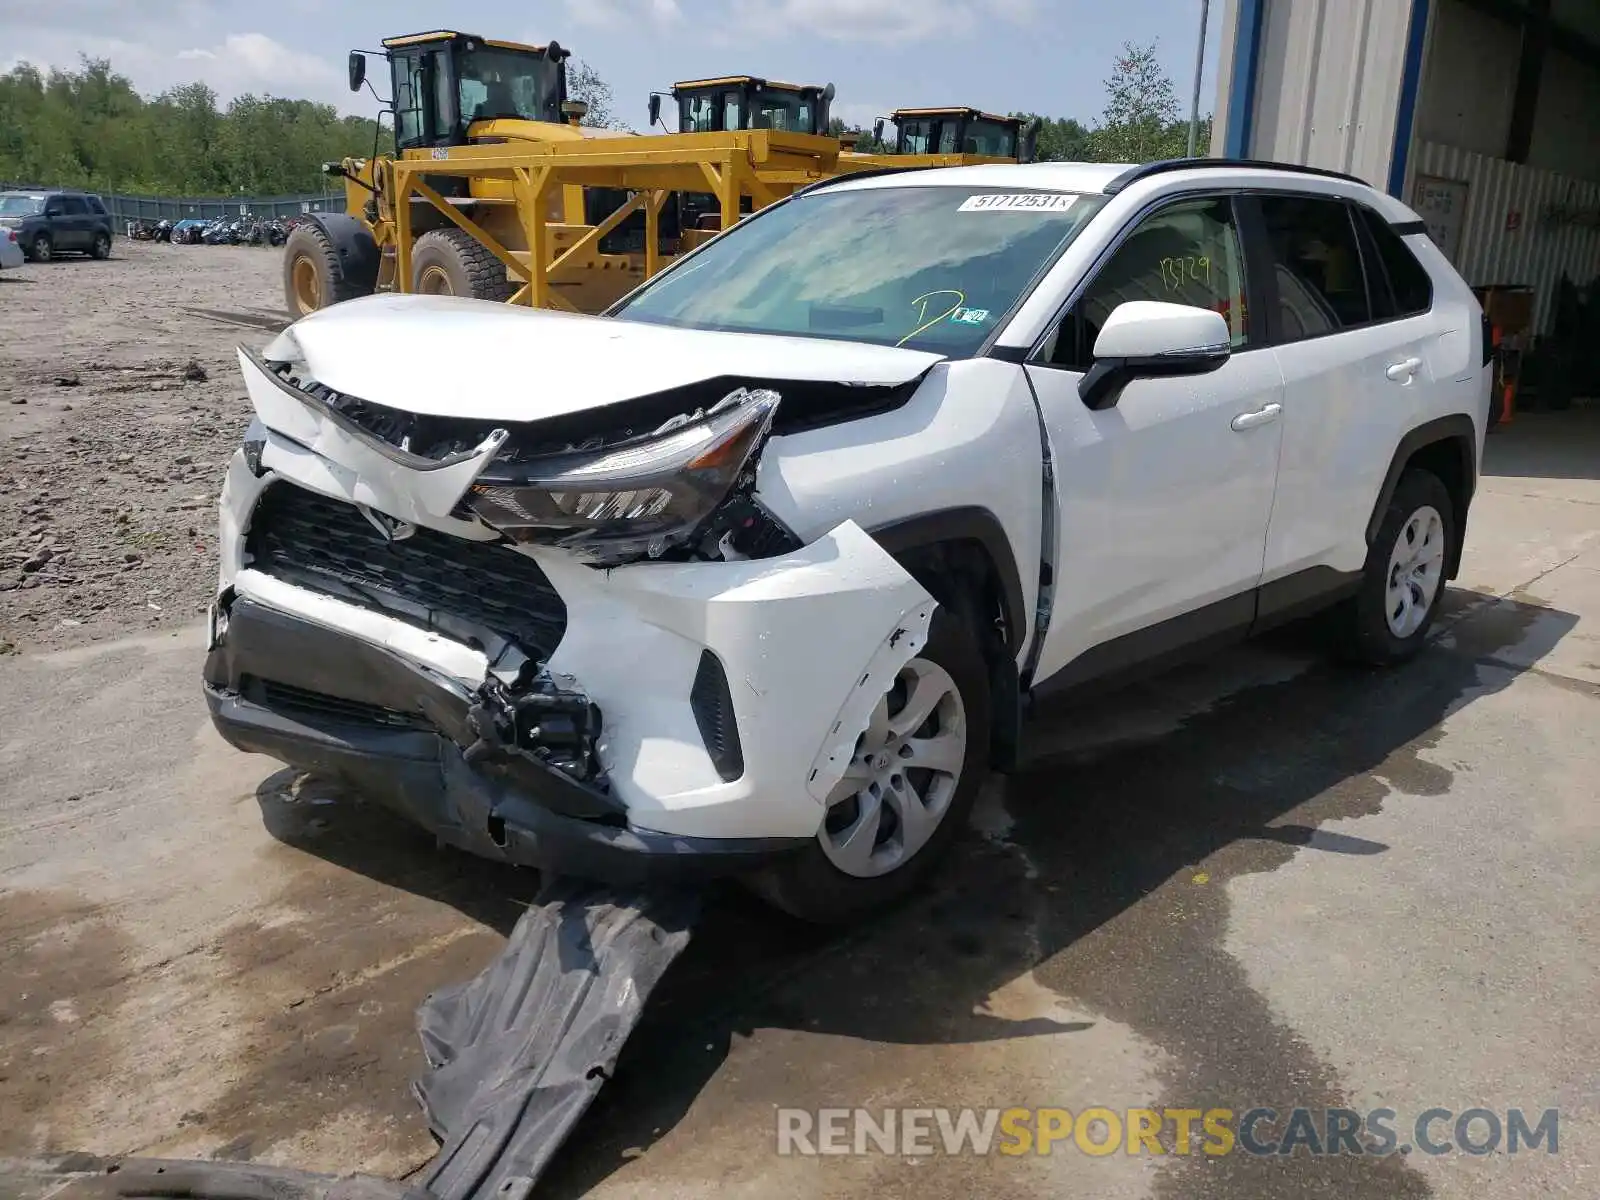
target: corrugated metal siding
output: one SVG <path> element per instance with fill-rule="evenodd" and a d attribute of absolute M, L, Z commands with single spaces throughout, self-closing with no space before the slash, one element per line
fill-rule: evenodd
<path fill-rule="evenodd" d="M 1548 332 L 1554 313 L 1555 288 L 1563 273 L 1582 285 L 1600 275 L 1600 185 L 1433 142 L 1419 142 L 1415 159 L 1416 173 L 1468 183 L 1466 210 L 1454 264 L 1471 285 L 1514 284 L 1534 286 L 1536 299 L 1535 323 L 1540 332 Z M 1588 224 L 1553 218 L 1553 210 L 1591 214 Z M 1508 213 L 1521 214 L 1520 228 L 1507 231 Z"/>
<path fill-rule="evenodd" d="M 1252 147 L 1253 156 L 1318 166 L 1351 173 L 1383 188 L 1388 177 L 1412 6 L 1411 0 L 1275 0 L 1267 6 Z"/>

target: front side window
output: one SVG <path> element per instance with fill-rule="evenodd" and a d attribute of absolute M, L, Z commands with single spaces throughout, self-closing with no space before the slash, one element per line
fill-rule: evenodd
<path fill-rule="evenodd" d="M 931 151 L 934 122 L 924 119 L 904 121 L 900 127 L 900 152 L 907 154 L 925 155 Z"/>
<path fill-rule="evenodd" d="M 500 118 L 559 122 L 559 75 L 557 65 L 545 57 L 530 52 L 481 46 L 460 56 L 459 106 L 462 122 Z"/>
<path fill-rule="evenodd" d="M 811 133 L 816 132 L 810 101 L 796 93 L 782 93 L 764 92 L 757 95 L 752 112 L 752 128 Z"/>
<path fill-rule="evenodd" d="M 1279 341 L 1290 342 L 1334 333 L 1371 322 L 1372 317 L 1359 247 L 1349 205 L 1342 200 L 1310 196 L 1263 196 L 1260 201 L 1278 294 Z"/>
<path fill-rule="evenodd" d="M 822 191 L 797 197 L 754 216 L 654 280 L 612 314 L 624 319 L 695 328 L 796 335 L 908 347 L 962 358 L 975 354 L 1048 266 L 1106 201 L 1104 197 L 1052 192 L 983 193 L 971 187 L 893 186 Z"/>
<path fill-rule="evenodd" d="M 1159 301 L 1205 308 L 1219 313 L 1227 322 L 1235 351 L 1250 345 L 1246 311 L 1245 270 L 1234 207 L 1225 196 L 1183 200 L 1160 209 L 1141 221 L 1110 257 L 1064 320 L 1047 360 L 1054 365 L 1086 371 L 1092 363 L 1094 343 L 1106 321 L 1119 305 L 1131 301 Z"/>
<path fill-rule="evenodd" d="M 681 119 L 679 128 L 684 132 L 702 133 L 715 131 L 716 101 L 714 96 L 703 94 L 681 97 L 680 104 Z"/>
<path fill-rule="evenodd" d="M 963 140 L 962 152 L 966 154 L 1010 158 L 1016 155 L 1016 142 L 1014 130 L 995 122 L 983 120 L 974 120 L 968 123 Z"/>
<path fill-rule="evenodd" d="M 423 135 L 423 76 L 421 55 L 409 54 L 394 58 L 395 112 L 398 144 L 403 147 L 421 142 Z"/>

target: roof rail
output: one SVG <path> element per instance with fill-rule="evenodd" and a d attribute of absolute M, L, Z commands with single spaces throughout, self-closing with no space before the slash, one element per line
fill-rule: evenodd
<path fill-rule="evenodd" d="M 935 169 L 927 166 L 889 166 L 859 170 L 824 178 L 798 189 L 793 195 L 803 195 L 838 183 L 893 174 L 900 174 Z"/>
<path fill-rule="evenodd" d="M 1261 160 L 1229 158 L 1196 158 L 1166 160 L 1144 164 L 1130 169 L 1114 179 L 1103 189 L 1105 194 L 1114 195 L 1137 181 L 1151 176 L 1175 171 L 1202 168 L 1231 167 L 1281 171 L 1327 178 L 1334 178 L 1371 187 L 1368 182 L 1353 175 L 1309 166 Z"/>

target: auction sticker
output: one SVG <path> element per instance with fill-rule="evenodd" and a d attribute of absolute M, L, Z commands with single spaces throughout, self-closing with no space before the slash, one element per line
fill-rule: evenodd
<path fill-rule="evenodd" d="M 1066 211 L 1072 208 L 1079 198 L 1075 195 L 1059 193 L 1006 193 L 1002 194 L 984 194 L 971 196 L 960 205 L 958 211 L 964 212 L 987 211 L 1036 211 L 1055 212 Z"/>

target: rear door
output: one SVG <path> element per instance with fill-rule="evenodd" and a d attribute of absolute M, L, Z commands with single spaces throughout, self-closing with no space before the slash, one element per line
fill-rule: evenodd
<path fill-rule="evenodd" d="M 1430 294 L 1425 271 L 1393 280 L 1403 266 L 1386 267 L 1364 207 L 1336 196 L 1307 193 L 1262 195 L 1247 200 L 1247 220 L 1260 222 L 1259 244 L 1270 263 L 1268 320 L 1273 347 L 1284 379 L 1283 443 L 1276 500 L 1268 533 L 1263 578 L 1263 617 L 1272 615 L 1272 583 L 1302 577 L 1278 593 L 1291 602 L 1306 599 L 1299 584 L 1340 586 L 1365 565 L 1367 524 L 1394 451 L 1404 433 L 1425 418 L 1433 385 L 1426 342 L 1435 334 L 1429 314 Z M 1380 234 L 1400 240 L 1384 225 Z"/>
<path fill-rule="evenodd" d="M 60 220 L 58 227 L 61 231 L 56 238 L 56 247 L 60 249 L 87 250 L 92 242 L 92 220 L 88 206 L 81 196 L 66 195 L 60 198 L 64 215 Z"/>

